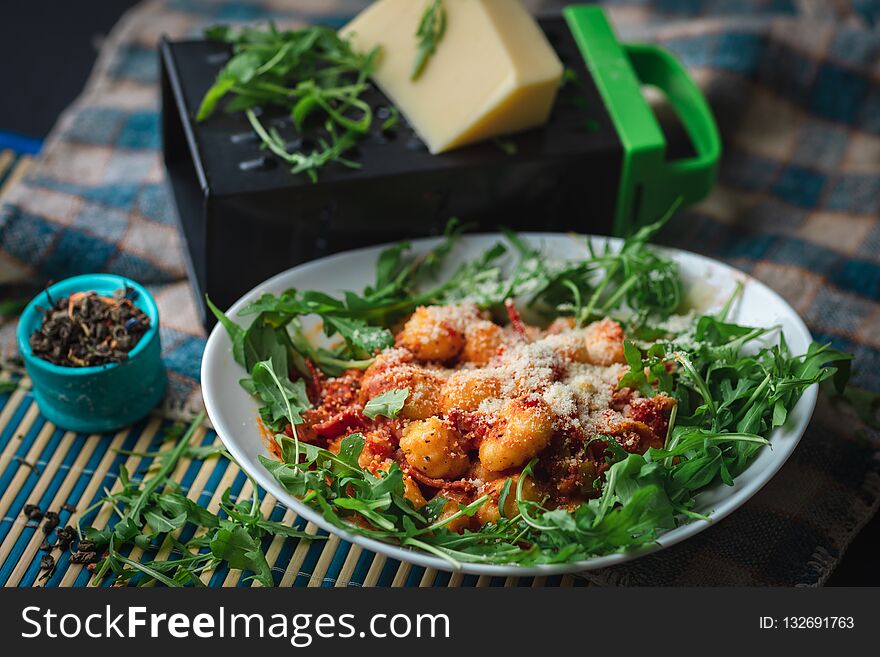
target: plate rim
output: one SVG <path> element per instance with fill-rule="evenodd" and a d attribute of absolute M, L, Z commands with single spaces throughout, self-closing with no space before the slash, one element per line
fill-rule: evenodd
<path fill-rule="evenodd" d="M 508 577 L 551 576 L 583 572 L 618 565 L 681 543 L 722 520 L 741 507 L 768 483 L 779 471 L 797 447 L 812 419 L 818 396 L 818 385 L 814 384 L 805 390 L 796 406 L 801 408 L 802 420 L 785 434 L 791 442 L 783 454 L 768 465 L 758 478 L 739 486 L 733 485 L 721 511 L 713 509 L 709 520 L 695 520 L 663 534 L 654 542 L 635 549 L 568 563 L 525 566 L 514 564 L 485 564 L 465 562 L 457 569 L 446 560 L 423 552 L 352 533 L 327 521 L 320 512 L 304 504 L 285 490 L 264 467 L 248 470 L 246 454 L 237 441 L 226 437 L 227 433 L 234 435 L 235 431 L 227 426 L 210 390 L 215 351 L 231 359 L 230 349 L 222 344 L 229 336 L 218 322 L 208 336 L 200 368 L 202 395 L 208 416 L 215 431 L 240 468 L 281 504 L 318 527 L 342 539 L 378 554 L 418 566 L 449 572 L 478 575 Z M 372 251 L 378 252 L 400 241 L 353 249 L 302 263 L 279 273 L 253 287 L 225 311 L 230 318 L 239 323 L 235 313 L 249 301 L 279 281 L 318 266 L 324 266 Z M 755 277 L 724 262 L 687 250 L 659 245 L 650 246 L 669 255 L 682 254 L 759 287 L 790 313 L 795 322 L 795 327 L 811 343 L 814 337 L 797 311 L 777 292 Z M 524 231 L 517 234 L 532 241 L 562 237 L 616 246 L 623 242 L 621 238 L 587 234 Z M 407 240 L 413 249 L 428 248 L 439 243 L 443 237 Z M 460 239 L 492 238 L 503 239 L 503 234 L 495 232 L 463 234 Z"/>

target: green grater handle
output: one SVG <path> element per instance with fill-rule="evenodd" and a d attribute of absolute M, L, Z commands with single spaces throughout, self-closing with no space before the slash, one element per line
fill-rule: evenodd
<path fill-rule="evenodd" d="M 646 44 L 624 44 L 624 49 L 640 81 L 644 84 L 651 85 L 664 92 L 686 130 L 696 152 L 694 157 L 667 162 L 667 176 L 686 205 L 702 199 L 710 192 L 715 180 L 717 166 L 721 151 L 720 139 L 713 115 L 703 95 L 679 60 L 662 48 Z"/>
<path fill-rule="evenodd" d="M 602 8 L 590 5 L 571 5 L 563 10 L 566 20 L 614 124 L 623 148 L 623 161 L 613 228 L 616 234 L 625 235 L 661 217 L 678 201 L 686 205 L 699 201 L 707 195 L 714 184 L 721 152 L 720 139 L 713 115 L 704 97 L 681 63 L 667 51 L 657 46 L 642 44 L 620 44 Z M 651 85 L 664 92 L 689 135 L 696 153 L 693 157 L 669 161 L 666 156 L 667 143 L 659 124 L 642 91 L 643 85 Z"/>

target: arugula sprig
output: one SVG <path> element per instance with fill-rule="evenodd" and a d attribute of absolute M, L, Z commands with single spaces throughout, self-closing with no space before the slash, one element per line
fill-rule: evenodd
<path fill-rule="evenodd" d="M 613 248 L 609 242 L 599 249 L 590 241 L 585 242 L 590 256 L 576 261 L 560 261 L 549 258 L 541 250 L 527 243 L 510 230 L 504 235 L 518 257 L 516 264 L 507 276 L 499 277 L 495 271 L 489 299 L 519 297 L 525 300 L 526 307 L 537 314 L 547 317 L 573 316 L 579 326 L 603 317 L 612 316 L 619 321 L 633 334 L 664 335 L 663 331 L 650 330 L 649 319 L 658 322 L 675 313 L 683 303 L 683 289 L 677 265 L 672 259 L 647 246 L 650 240 L 663 228 L 679 205 L 677 200 L 658 221 L 644 227 L 624 240 L 619 248 Z"/>
<path fill-rule="evenodd" d="M 418 49 L 411 76 L 411 80 L 415 81 L 421 76 L 429 60 L 435 53 L 439 43 L 445 34 L 447 25 L 447 14 L 441 0 L 431 0 L 421 18 L 415 35 L 418 40 Z"/>
<path fill-rule="evenodd" d="M 191 439 L 206 416 L 201 412 L 170 450 L 155 453 L 156 469 L 142 481 L 135 481 L 123 465 L 119 470 L 120 491 L 109 493 L 81 513 L 81 518 L 106 505 L 113 509 L 116 522 L 104 529 L 76 526 L 81 542 L 87 542 L 91 551 L 106 554 L 95 565 L 94 585 L 98 585 L 107 576 L 112 574 L 117 584 L 134 582 L 140 586 L 156 581 L 169 586 L 202 585 L 200 577 L 225 563 L 230 567 L 250 571 L 263 586 L 274 586 L 271 571 L 262 549 L 262 540 L 270 535 L 306 540 L 321 539 L 285 524 L 265 519 L 261 511 L 257 485 L 251 478 L 253 493 L 251 499 L 234 501 L 229 488 L 223 493 L 219 514 L 214 514 L 187 497 L 179 485 L 169 477 L 183 457 L 192 455 Z M 188 540 L 182 543 L 177 535 L 187 526 L 201 529 Z M 134 546 L 152 556 L 148 559 L 135 560 L 126 555 Z M 170 549 L 175 553 L 172 559 L 151 558 Z M 232 459 L 224 451 L 222 457 Z"/>
<path fill-rule="evenodd" d="M 344 156 L 373 125 L 373 109 L 362 97 L 369 87 L 368 81 L 378 49 L 365 53 L 355 52 L 349 41 L 330 28 L 317 26 L 296 30 L 279 31 L 271 22 L 266 28 L 247 27 L 237 31 L 225 25 L 206 30 L 206 37 L 230 44 L 234 53 L 204 96 L 197 114 L 199 122 L 208 119 L 225 99 L 230 98 L 224 107 L 227 112 L 245 112 L 247 119 L 265 147 L 290 165 L 293 174 L 306 173 L 314 183 L 318 178 L 318 171 L 332 162 L 351 168 L 358 168 L 360 164 Z M 286 141 L 274 127 L 263 125 L 255 109 L 269 106 L 280 107 L 287 111 L 298 134 L 307 134 L 309 122 L 317 116 L 325 134 L 316 136 L 318 147 L 312 150 L 289 149 Z"/>
<path fill-rule="evenodd" d="M 357 169 L 361 167 L 360 163 L 343 157 L 344 153 L 353 147 L 357 141 L 353 131 L 348 131 L 340 136 L 333 122 L 328 120 L 325 124 L 325 129 L 329 138 L 322 137 L 317 140 L 320 148 L 307 153 L 303 151 L 288 152 L 286 142 L 276 129 L 272 128 L 266 129 L 253 110 L 248 109 L 244 112 L 249 122 L 266 147 L 274 154 L 292 165 L 291 174 L 306 173 L 313 182 L 318 182 L 318 170 L 330 162 L 335 162 L 352 169 Z"/>

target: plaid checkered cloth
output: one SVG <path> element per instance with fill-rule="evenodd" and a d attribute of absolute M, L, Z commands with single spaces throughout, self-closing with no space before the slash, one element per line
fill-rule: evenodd
<path fill-rule="evenodd" d="M 718 188 L 706 202 L 675 218 L 663 236 L 667 243 L 724 260 L 754 275 L 782 294 L 805 319 L 817 339 L 856 353 L 854 385 L 880 392 L 880 30 L 880 3 L 870 0 L 824 2 L 817 0 L 619 0 L 605 3 L 624 39 L 657 41 L 678 55 L 693 72 L 716 113 L 726 147 Z M 249 2 L 193 0 L 149 0 L 130 12 L 109 36 L 84 94 L 60 119 L 31 175 L 13 189 L 0 213 L 0 285 L 40 284 L 85 272 L 106 271 L 127 275 L 152 287 L 163 315 L 162 340 L 172 383 L 166 411 L 183 412 L 199 406 L 198 375 L 204 337 L 197 320 L 158 152 L 157 41 L 161 33 L 185 37 L 215 22 L 263 20 L 340 23 L 366 4 L 360 0 L 264 0 Z M 592 582 L 607 584 L 672 584 L 817 585 L 826 579 L 851 539 L 877 509 L 880 498 L 880 435 L 843 405 L 823 396 L 809 430 L 791 460 L 766 488 L 737 513 L 682 545 L 613 569 L 587 574 Z M 12 326 L 4 327 L 5 354 L 13 355 Z M 557 2 L 531 2 L 541 12 L 558 8 Z"/>

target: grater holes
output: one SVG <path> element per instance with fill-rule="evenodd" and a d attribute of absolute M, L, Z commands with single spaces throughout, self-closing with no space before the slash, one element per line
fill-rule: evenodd
<path fill-rule="evenodd" d="M 238 166 L 241 171 L 262 171 L 274 169 L 277 165 L 277 159 L 265 155 L 253 159 L 241 161 Z"/>

